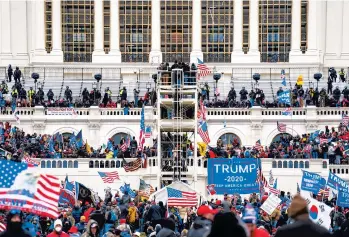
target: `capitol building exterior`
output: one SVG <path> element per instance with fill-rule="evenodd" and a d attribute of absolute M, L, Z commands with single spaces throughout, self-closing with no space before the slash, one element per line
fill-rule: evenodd
<path fill-rule="evenodd" d="M 225 100 L 231 87 L 239 91 L 243 86 L 248 90 L 258 87 L 263 90 L 267 98 L 274 97 L 275 92 L 282 86 L 280 76 L 284 69 L 288 89 L 293 86 L 301 74 L 306 88 L 314 86 L 327 87 L 328 68 L 333 67 L 338 71 L 342 68 L 348 73 L 349 63 L 349 1 L 285 0 L 202 0 L 132 0 L 93 0 L 0 0 L 0 77 L 3 81 L 7 75 L 7 66 L 20 67 L 25 88 L 40 85 L 46 93 L 51 88 L 58 98 L 67 85 L 71 88 L 74 98 L 81 97 L 82 88 L 91 89 L 95 82 L 94 76 L 99 73 L 103 76 L 98 88 L 110 88 L 116 101 L 120 89 L 125 87 L 128 92 L 128 99 L 133 101 L 133 90 L 138 89 L 141 97 L 149 90 L 156 90 L 158 100 L 156 104 L 145 106 L 145 125 L 152 127 L 152 136 L 146 139 L 145 145 L 152 146 L 155 139 L 161 141 L 161 135 L 168 132 L 174 132 L 178 134 L 189 133 L 196 149 L 201 139 L 197 134 L 197 119 L 185 117 L 176 120 L 162 117 L 162 109 L 171 107 L 175 103 L 181 104 L 179 110 L 198 109 L 198 88 L 205 83 L 220 92 L 216 99 Z M 343 113 L 348 114 L 349 108 L 318 107 L 310 106 L 292 109 L 292 116 L 282 116 L 282 109 L 255 106 L 251 108 L 207 108 L 207 118 L 210 146 L 215 147 L 218 139 L 226 135 L 236 137 L 245 146 L 252 147 L 258 139 L 264 147 L 268 145 L 279 135 L 276 122 L 287 123 L 286 134 L 299 135 L 325 129 L 325 126 L 338 127 Z M 102 146 L 110 138 L 119 134 L 127 134 L 138 138 L 141 108 L 131 108 L 127 115 L 118 103 L 117 108 L 101 108 L 94 106 L 87 108 L 76 108 L 74 115 L 51 115 L 45 107 L 37 106 L 32 108 L 18 107 L 20 122 L 17 126 L 27 133 L 48 134 L 62 133 L 73 134 L 83 130 L 83 139 L 94 147 Z M 41 160 L 41 169 L 63 179 L 68 173 L 71 180 L 83 182 L 100 192 L 107 186 L 99 178 L 97 171 L 117 169 L 123 181 L 136 184 L 142 178 L 155 187 L 160 187 L 161 181 L 173 181 L 173 173 L 163 168 L 169 164 L 162 156 L 161 142 L 157 143 L 158 157 L 148 157 L 147 167 L 126 174 L 120 162 L 102 159 L 81 159 Z M 349 165 L 329 165 L 328 160 L 317 159 L 311 160 L 264 159 L 261 164 L 266 178 L 272 168 L 274 176 L 279 178 L 280 190 L 296 192 L 296 183 L 300 181 L 303 168 L 327 177 L 330 170 L 349 182 Z M 221 75 L 221 79 L 216 83 L 211 74 L 198 81 L 196 85 L 181 89 L 182 100 L 176 102 L 176 98 L 165 96 L 171 92 L 171 88 L 152 79 L 155 73 L 160 79 L 162 75 L 157 68 L 163 61 L 171 64 L 176 60 L 197 64 L 199 58 L 213 71 Z M 178 177 L 206 197 L 207 161 L 195 154 L 188 158 L 186 168 Z M 16 123 L 10 107 L 0 115 L 0 120 Z M 31 77 L 34 71 L 41 76 L 36 85 Z M 312 76 L 320 72 L 324 77 L 317 83 Z M 256 72 L 261 76 L 258 85 L 251 78 Z M 342 88 L 347 84 L 338 82 L 335 86 Z"/>

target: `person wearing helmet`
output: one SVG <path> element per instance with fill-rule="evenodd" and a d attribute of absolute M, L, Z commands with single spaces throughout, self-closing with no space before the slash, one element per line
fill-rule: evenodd
<path fill-rule="evenodd" d="M 7 223 L 6 230 L 0 234 L 0 237 L 31 237 L 29 234 L 25 233 L 23 229 L 22 228 L 22 219 L 23 215 L 22 215 L 21 211 L 17 210 L 12 210 L 8 213 L 7 218 Z"/>

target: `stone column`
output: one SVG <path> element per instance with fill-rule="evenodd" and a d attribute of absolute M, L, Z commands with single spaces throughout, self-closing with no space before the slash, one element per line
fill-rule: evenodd
<path fill-rule="evenodd" d="M 242 49 L 243 41 L 243 7 L 242 0 L 234 0 L 234 30 L 233 41 L 234 39 L 233 46 L 233 51 L 231 55 L 231 62 L 234 63 L 241 63 L 244 53 Z"/>
<path fill-rule="evenodd" d="M 52 3 L 52 50 L 50 54 L 50 56 L 54 56 L 55 57 L 51 60 L 55 62 L 59 62 L 63 63 L 62 39 L 62 27 L 61 6 L 61 0 L 53 0 Z"/>
<path fill-rule="evenodd" d="M 250 0 L 249 5 L 250 3 L 249 10 L 249 50 L 247 56 L 248 54 L 248 61 L 251 63 L 260 63 L 259 41 L 259 0 Z"/>
<path fill-rule="evenodd" d="M 318 38 L 318 34 L 317 19 L 317 5 L 318 5 L 317 1 L 308 1 L 308 5 L 307 26 L 307 49 L 306 53 L 307 61 L 316 62 L 320 62 L 319 49 L 317 42 Z"/>
<path fill-rule="evenodd" d="M 295 63 L 299 62 L 299 57 L 302 53 L 300 49 L 301 41 L 301 1 L 299 0 L 293 0 L 292 3 L 292 20 L 291 41 L 291 46 L 290 57 L 289 61 L 293 63 Z"/>
<path fill-rule="evenodd" d="M 160 0 L 151 0 L 151 5 L 152 3 L 151 10 L 151 18 L 152 16 L 151 23 L 151 51 L 149 55 L 149 62 L 151 63 L 158 64 L 162 62 L 161 43 L 161 23 L 160 25 L 161 19 L 161 11 L 160 4 L 161 4 Z"/>
<path fill-rule="evenodd" d="M 120 41 L 120 31 L 119 10 L 119 0 L 111 0 L 110 3 L 110 51 L 108 56 L 108 60 L 113 62 L 116 63 L 121 63 Z"/>
<path fill-rule="evenodd" d="M 105 58 L 104 43 L 104 26 L 103 5 L 103 1 L 101 0 L 95 0 L 94 3 L 94 49 L 92 57 L 92 62 L 95 63 L 104 63 Z"/>
<path fill-rule="evenodd" d="M 10 7 L 10 0 L 3 0 L 5 1 L 0 1 L 0 28 L 2 33 L 0 37 L 1 37 L 1 41 L 0 39 L 1 44 L 0 53 L 0 57 L 1 61 L 5 61 L 10 60 L 12 59 L 11 42 L 11 27 L 10 20 L 11 22 Z"/>
<path fill-rule="evenodd" d="M 45 42 L 45 4 L 44 0 L 39 0 L 35 1 L 35 23 L 36 31 L 35 50 L 35 55 L 46 55 Z"/>
<path fill-rule="evenodd" d="M 190 62 L 193 63 L 198 63 L 198 58 L 203 61 L 203 55 L 201 46 L 202 42 L 202 31 L 201 33 L 202 27 L 201 6 L 201 0 L 192 0 L 192 10 L 193 8 L 192 15 L 192 50 L 190 56 Z"/>

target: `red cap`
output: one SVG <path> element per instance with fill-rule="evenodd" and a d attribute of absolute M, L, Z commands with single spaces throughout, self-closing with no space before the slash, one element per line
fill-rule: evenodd
<path fill-rule="evenodd" d="M 120 219 L 120 224 L 126 224 L 126 219 Z"/>
<path fill-rule="evenodd" d="M 78 228 L 76 226 L 72 226 L 69 230 L 68 233 L 78 233 Z"/>
<path fill-rule="evenodd" d="M 203 205 L 199 207 L 197 211 L 197 215 L 200 216 L 202 216 L 206 214 L 212 214 L 214 215 L 218 213 L 220 211 L 217 209 L 213 209 L 211 206 Z"/>

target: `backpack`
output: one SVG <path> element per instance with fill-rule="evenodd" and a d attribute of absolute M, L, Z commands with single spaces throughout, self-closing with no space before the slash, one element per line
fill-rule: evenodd
<path fill-rule="evenodd" d="M 115 215 L 114 211 L 109 212 L 111 213 L 111 221 L 116 222 L 117 218 L 116 213 Z"/>

